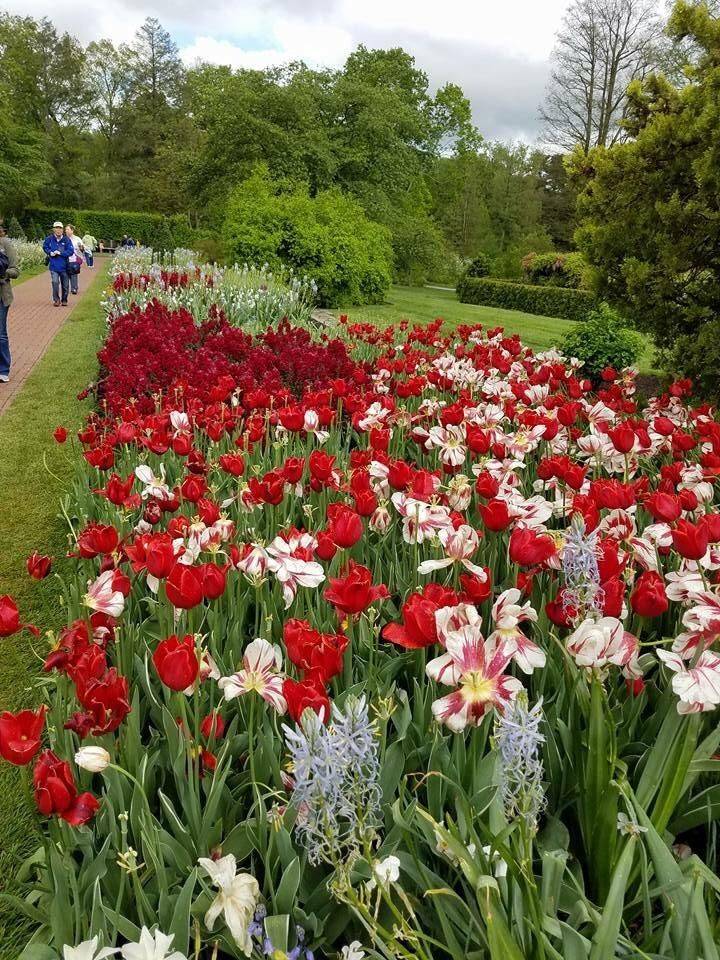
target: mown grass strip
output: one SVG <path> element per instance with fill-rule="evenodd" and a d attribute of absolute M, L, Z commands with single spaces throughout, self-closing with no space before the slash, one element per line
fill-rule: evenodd
<path fill-rule="evenodd" d="M 64 525 L 58 518 L 59 504 L 74 469 L 70 443 L 88 408 L 76 396 L 97 374 L 96 354 L 104 331 L 104 314 L 99 303 L 108 278 L 104 269 L 100 270 L 7 411 L 0 418 L 0 594 L 10 593 L 17 601 L 24 621 L 36 623 L 43 633 L 63 623 L 63 614 L 58 605 L 58 585 L 53 575 L 38 584 L 27 575 L 25 560 L 34 549 L 56 557 L 54 569 L 62 574 L 67 543 Z M 10 890 L 19 863 L 35 846 L 37 826 L 22 780 L 25 772 L 4 763 L 0 764 L 0 890 Z M 40 657 L 48 651 L 45 636 L 36 640 L 25 632 L 0 641 L 0 710 L 14 710 L 34 704 L 34 683 L 39 671 Z M 0 902 L 0 960 L 16 960 L 27 935 L 27 923 Z M 51 433 L 60 423 L 69 430 L 67 446 L 57 446 Z"/>

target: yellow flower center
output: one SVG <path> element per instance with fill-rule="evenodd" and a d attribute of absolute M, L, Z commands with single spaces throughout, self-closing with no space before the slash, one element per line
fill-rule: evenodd
<path fill-rule="evenodd" d="M 472 703 L 483 703 L 492 699 L 495 684 L 493 680 L 488 678 L 479 671 L 470 671 L 461 677 L 461 692 L 464 699 Z"/>

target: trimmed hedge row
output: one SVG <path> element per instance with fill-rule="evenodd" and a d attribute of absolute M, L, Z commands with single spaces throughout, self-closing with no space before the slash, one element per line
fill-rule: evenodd
<path fill-rule="evenodd" d="M 74 224 L 77 233 L 81 235 L 89 232 L 99 240 L 120 240 L 126 233 L 146 245 L 162 249 L 174 246 L 192 247 L 195 239 L 195 232 L 190 226 L 186 217 L 180 215 L 166 216 L 159 214 L 126 211 L 104 211 L 46 207 L 26 208 L 21 219 L 26 231 L 31 223 L 43 234 L 49 233 L 53 222 L 57 220 Z"/>
<path fill-rule="evenodd" d="M 593 294 L 586 291 L 557 287 L 532 285 L 488 278 L 475 278 L 463 277 L 457 285 L 457 296 L 460 302 L 522 311 L 528 313 L 562 318 L 579 321 L 585 319 L 590 311 L 597 307 L 597 301 Z"/>

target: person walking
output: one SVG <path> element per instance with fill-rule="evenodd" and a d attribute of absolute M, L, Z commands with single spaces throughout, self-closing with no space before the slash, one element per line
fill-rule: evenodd
<path fill-rule="evenodd" d="M 9 308 L 13 300 L 13 293 L 11 287 L 11 280 L 17 279 L 20 273 L 17 252 L 15 246 L 7 236 L 4 222 L 0 220 L 0 383 L 7 383 L 9 380 L 11 357 L 7 324 Z"/>
<path fill-rule="evenodd" d="M 65 226 L 65 235 L 71 242 L 73 246 L 73 253 L 68 260 L 68 270 L 70 293 L 77 296 L 79 287 L 79 276 L 83 260 L 82 256 L 84 249 L 81 239 L 75 235 L 73 225 L 69 223 Z"/>
<path fill-rule="evenodd" d="M 92 268 L 94 265 L 94 251 L 97 247 L 97 239 L 89 232 L 82 237 L 82 243 L 84 248 L 85 260 L 88 267 Z"/>
<path fill-rule="evenodd" d="M 69 259 L 74 253 L 74 248 L 72 242 L 63 232 L 63 224 L 59 221 L 55 221 L 50 235 L 45 238 L 43 245 L 51 278 L 53 302 L 55 306 L 67 306 L 69 287 L 68 265 Z"/>

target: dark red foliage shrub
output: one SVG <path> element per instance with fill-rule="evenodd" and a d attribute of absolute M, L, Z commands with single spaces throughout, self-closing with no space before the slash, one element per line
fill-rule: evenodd
<path fill-rule="evenodd" d="M 343 341 L 331 338 L 317 343 L 307 330 L 291 326 L 285 321 L 255 337 L 229 324 L 222 312 L 213 307 L 207 320 L 199 325 L 185 308 L 173 310 L 153 299 L 144 309 L 136 307 L 113 321 L 103 348 L 97 353 L 102 370 L 96 393 L 111 413 L 117 413 L 132 399 L 143 413 L 155 409 L 154 395 L 181 392 L 185 398 L 198 398 L 206 403 L 220 381 L 228 385 L 227 396 L 235 389 L 243 392 L 260 388 L 273 392 L 288 390 L 300 398 L 305 391 L 323 387 L 332 380 L 353 377 L 357 371 Z"/>

